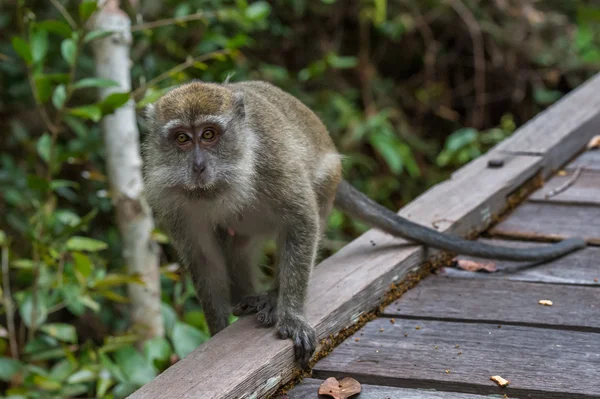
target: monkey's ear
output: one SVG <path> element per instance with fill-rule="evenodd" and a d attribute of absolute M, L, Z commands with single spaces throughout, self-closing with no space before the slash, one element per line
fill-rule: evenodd
<path fill-rule="evenodd" d="M 244 93 L 240 91 L 236 91 L 233 95 L 233 110 L 235 114 L 241 118 L 244 118 L 246 113 L 245 114 Z"/>

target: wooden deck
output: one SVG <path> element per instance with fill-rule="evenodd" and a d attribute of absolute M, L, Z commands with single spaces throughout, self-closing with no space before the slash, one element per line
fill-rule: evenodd
<path fill-rule="evenodd" d="M 313 369 L 313 378 L 304 380 L 287 394 L 288 399 L 316 398 L 319 385 L 328 377 L 353 377 L 363 384 L 363 392 L 356 398 L 449 399 L 482 399 L 494 394 L 515 398 L 563 399 L 600 398 L 600 246 L 600 171 L 600 149 L 583 153 L 565 168 L 566 173 L 553 177 L 491 230 L 486 241 L 500 245 L 528 246 L 545 244 L 524 241 L 528 238 L 547 241 L 577 235 L 585 237 L 589 244 L 587 248 L 557 260 L 539 265 L 522 262 L 497 262 L 497 273 L 470 272 L 451 267 L 442 268 L 438 274 L 428 277 L 384 309 L 380 317 L 368 323 L 316 364 Z M 546 198 L 546 194 L 564 184 L 576 172 L 578 176 L 574 183 L 556 196 Z M 511 381 L 504 389 L 489 379 L 495 374 Z M 539 300 L 552 300 L 553 306 L 541 306 Z"/>
<path fill-rule="evenodd" d="M 509 245 L 519 245 L 525 240 L 554 239 L 571 235 L 586 235 L 591 246 L 559 261 L 533 268 L 518 264 L 498 263 L 501 272 L 486 275 L 449 269 L 440 275 L 426 278 L 413 289 L 400 296 L 438 265 L 445 255 L 371 229 L 317 266 L 311 276 L 305 313 L 308 321 L 315 327 L 320 343 L 311 381 L 307 378 L 288 392 L 290 398 L 315 398 L 320 379 L 332 376 L 352 375 L 365 385 L 360 398 L 445 399 L 481 399 L 483 395 L 508 393 L 510 398 L 600 398 L 600 323 L 596 306 L 600 303 L 596 278 L 600 278 L 600 208 L 598 204 L 600 167 L 598 152 L 586 152 L 565 168 L 570 174 L 587 165 L 574 186 L 547 201 L 543 191 L 533 195 L 490 231 L 492 241 L 512 240 Z M 513 136 L 454 173 L 450 179 L 435 186 L 399 211 L 401 215 L 421 224 L 463 236 L 473 236 L 488 230 L 506 211 L 527 197 L 538 182 L 549 177 L 583 151 L 587 142 L 600 131 L 600 73 L 516 131 Z M 269 398 L 300 375 L 290 340 L 278 340 L 273 329 L 259 328 L 252 317 L 245 317 L 232 324 L 130 396 L 131 399 L 180 399 L 187 398 L 238 399 Z M 512 381 L 507 389 L 499 389 L 488 377 L 498 374 Z M 556 175 L 541 190 L 551 190 L 562 183 L 565 177 Z M 541 299 L 554 300 L 554 307 L 543 307 L 536 303 Z M 488 167 L 489 160 L 503 160 L 502 168 Z M 386 307 L 379 318 L 366 324 L 382 306 Z M 361 330 L 344 340 L 350 332 L 362 326 Z"/>

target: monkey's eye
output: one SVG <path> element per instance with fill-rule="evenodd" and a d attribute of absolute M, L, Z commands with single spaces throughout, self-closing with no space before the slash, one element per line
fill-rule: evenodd
<path fill-rule="evenodd" d="M 188 141 L 189 139 L 189 138 L 185 133 L 181 132 L 179 133 L 178 133 L 176 137 L 176 141 L 180 144 L 182 144 Z"/>
<path fill-rule="evenodd" d="M 202 134 L 202 138 L 205 140 L 209 141 L 213 140 L 216 136 L 216 133 L 214 129 L 210 128 L 207 128 L 203 130 Z"/>

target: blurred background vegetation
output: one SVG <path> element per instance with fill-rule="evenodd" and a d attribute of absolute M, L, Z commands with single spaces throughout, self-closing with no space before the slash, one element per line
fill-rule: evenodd
<path fill-rule="evenodd" d="M 396 210 L 470 160 L 477 157 L 600 69 L 600 7 L 596 1 L 570 0 L 283 0 L 261 1 L 231 0 L 123 0 L 120 5 L 132 19 L 133 37 L 131 71 L 138 110 L 172 86 L 193 79 L 211 81 L 260 79 L 270 81 L 300 98 L 322 117 L 345 158 L 345 176 L 357 187 L 386 206 Z M 0 383 L 6 398 L 124 397 L 210 337 L 189 278 L 178 266 L 163 234 L 154 232 L 162 248 L 161 263 L 162 306 L 166 335 L 141 343 L 129 324 L 125 284 L 137 281 L 125 271 L 105 170 L 103 137 L 97 121 L 124 103 L 130 96 L 116 95 L 99 103 L 96 90 L 112 83 L 96 79 L 91 44 L 106 34 L 88 29 L 86 22 L 95 9 L 95 1 L 53 0 L 5 0 L 0 3 L 0 243 L 3 251 L 0 320 Z M 334 212 L 325 246 L 325 256 L 363 231 L 364 227 Z"/>

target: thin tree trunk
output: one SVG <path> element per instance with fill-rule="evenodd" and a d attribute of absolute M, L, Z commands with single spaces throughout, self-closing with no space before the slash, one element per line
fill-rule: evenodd
<path fill-rule="evenodd" d="M 116 209 L 117 222 L 123 239 L 123 256 L 130 273 L 141 275 L 145 285 L 130 284 L 128 288 L 131 305 L 131 317 L 134 324 L 146 338 L 165 335 L 160 308 L 160 285 L 158 245 L 150 238 L 154 225 L 150 209 L 143 195 L 142 164 L 134 103 L 131 99 L 127 104 L 103 118 L 102 123 L 106 152 L 106 158 L 112 198 Z M 94 29 L 111 30 L 118 33 L 95 42 L 96 75 L 100 78 L 111 79 L 119 83 L 120 87 L 101 89 L 100 96 L 104 98 L 114 92 L 131 91 L 131 81 L 130 70 L 131 22 L 127 14 L 120 9 L 118 0 L 108 0 L 99 4 L 105 3 L 95 18 Z"/>

